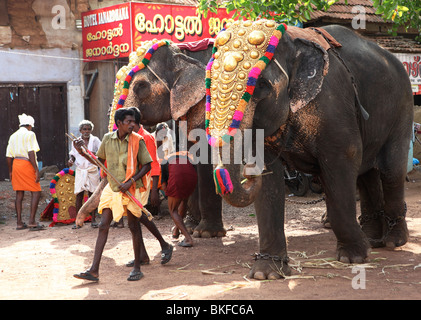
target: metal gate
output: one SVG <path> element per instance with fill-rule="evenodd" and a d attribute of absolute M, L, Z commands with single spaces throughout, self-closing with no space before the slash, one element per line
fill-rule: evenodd
<path fill-rule="evenodd" d="M 38 161 L 42 161 L 43 166 L 53 165 L 57 165 L 59 169 L 64 168 L 67 160 L 68 146 L 68 142 L 65 135 L 67 131 L 67 107 L 66 84 L 61 83 L 51 84 L 16 83 L 12 84 L 0 83 L 0 179 L 3 180 L 9 177 L 8 169 L 5 155 L 9 136 L 19 128 L 18 114 L 25 113 L 32 116 L 35 120 L 35 125 L 33 129 L 37 137 L 38 142 L 40 146 L 40 150 L 37 154 Z"/>

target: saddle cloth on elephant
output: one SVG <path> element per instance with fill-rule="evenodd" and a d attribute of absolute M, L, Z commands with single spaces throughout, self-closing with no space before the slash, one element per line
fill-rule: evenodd
<path fill-rule="evenodd" d="M 186 50 L 191 52 L 195 52 L 205 50 L 207 49 L 209 45 L 214 45 L 215 39 L 211 38 L 206 38 L 201 40 L 190 42 L 174 43 L 174 45 L 175 45 L 182 50 Z"/>
<path fill-rule="evenodd" d="M 342 45 L 335 39 L 325 30 L 321 28 L 301 28 L 289 26 L 287 32 L 293 40 L 294 39 L 299 38 L 303 39 L 319 44 L 323 49 L 327 51 L 329 49 L 333 47 L 341 47 Z"/>

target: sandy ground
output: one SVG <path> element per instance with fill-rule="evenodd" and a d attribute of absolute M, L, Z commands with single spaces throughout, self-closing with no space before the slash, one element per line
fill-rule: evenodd
<path fill-rule="evenodd" d="M 196 239 L 195 246 L 190 248 L 175 247 L 172 259 L 165 267 L 160 264 L 160 247 L 151 234 L 143 227 L 144 240 L 151 260 L 150 264 L 141 268 L 146 277 L 136 282 L 128 282 L 126 279 L 130 271 L 124 264 L 132 259 L 132 247 L 130 233 L 126 225 L 124 229 L 112 228 L 102 259 L 100 271 L 100 281 L 96 283 L 75 279 L 72 275 L 88 268 L 92 260 L 97 231 L 87 224 L 82 229 L 74 230 L 71 225 L 59 225 L 36 232 L 25 230 L 17 231 L 14 210 L 14 196 L 9 182 L 1 182 L 0 213 L 4 218 L 0 227 L 0 299 L 75 300 L 203 300 L 254 300 L 345 299 L 404 299 L 421 299 L 421 174 L 414 170 L 410 175 L 410 181 L 406 183 L 407 219 L 410 235 L 409 243 L 395 250 L 373 249 L 366 264 L 358 266 L 341 264 L 335 261 L 335 237 L 332 231 L 321 226 L 320 219 L 325 210 L 324 202 L 309 205 L 298 203 L 320 198 L 318 194 L 309 194 L 305 197 L 289 197 L 286 206 L 286 227 L 290 264 L 294 269 L 291 277 L 274 281 L 258 281 L 248 279 L 249 266 L 253 263 L 251 254 L 258 251 L 258 235 L 253 206 L 239 209 L 224 204 L 223 217 L 225 226 L 228 230 L 226 238 Z M 172 241 L 170 230 L 173 224 L 169 215 L 155 222 L 168 242 Z M 46 191 L 41 201 L 38 216 L 46 205 L 49 195 Z M 43 181 L 43 189 L 48 190 L 48 182 Z"/>

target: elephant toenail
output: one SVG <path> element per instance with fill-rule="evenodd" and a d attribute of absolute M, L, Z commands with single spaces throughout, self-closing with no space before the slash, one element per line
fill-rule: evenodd
<path fill-rule="evenodd" d="M 386 241 L 386 245 L 385 243 L 387 249 L 392 250 L 394 250 L 396 247 L 395 243 L 392 241 L 388 241 L 387 243 Z"/>
<path fill-rule="evenodd" d="M 266 277 L 264 273 L 259 271 L 255 273 L 254 274 L 253 278 L 259 280 L 266 280 Z"/>
<path fill-rule="evenodd" d="M 348 264 L 350 263 L 350 259 L 349 258 L 345 256 L 341 256 L 339 260 L 340 262 Z"/>
<path fill-rule="evenodd" d="M 277 273 L 273 272 L 269 274 L 267 278 L 270 280 L 276 280 L 281 278 L 281 276 Z"/>
<path fill-rule="evenodd" d="M 208 231 L 203 231 L 201 235 L 202 238 L 211 238 L 212 236 L 210 232 Z"/>

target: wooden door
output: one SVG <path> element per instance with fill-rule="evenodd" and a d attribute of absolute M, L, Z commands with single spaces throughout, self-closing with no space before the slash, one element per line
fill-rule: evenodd
<path fill-rule="evenodd" d="M 18 129 L 19 125 L 18 115 L 24 113 L 33 116 L 35 121 L 34 131 L 41 149 L 37 154 L 38 161 L 42 161 L 43 166 L 53 165 L 57 165 L 59 169 L 64 168 L 67 161 L 68 147 L 68 143 L 65 133 L 67 130 L 67 107 L 66 84 L 10 84 L 0 83 L 0 179 L 3 180 L 9 176 L 5 154 L 9 136 Z"/>

